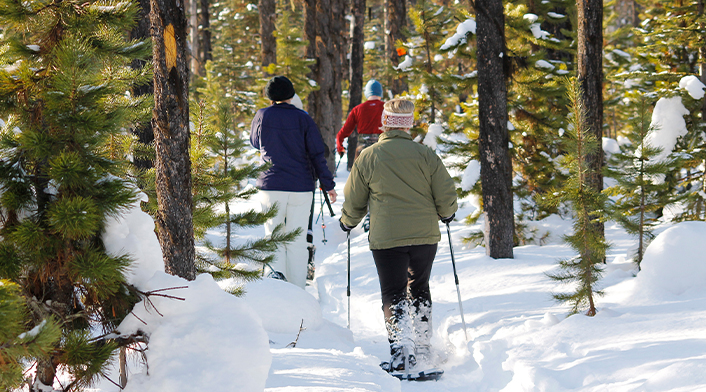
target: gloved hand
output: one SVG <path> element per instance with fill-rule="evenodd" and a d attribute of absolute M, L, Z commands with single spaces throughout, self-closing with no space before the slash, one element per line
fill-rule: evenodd
<path fill-rule="evenodd" d="M 350 232 L 354 227 L 351 227 L 346 225 L 339 219 L 340 228 L 346 233 Z"/>
<path fill-rule="evenodd" d="M 343 157 L 344 153 L 345 155 L 345 150 L 341 151 L 338 151 L 339 155 L 339 157 Z"/>
<path fill-rule="evenodd" d="M 455 217 L 455 213 L 448 217 L 440 217 L 441 222 L 448 225 L 449 224 L 453 221 Z"/>

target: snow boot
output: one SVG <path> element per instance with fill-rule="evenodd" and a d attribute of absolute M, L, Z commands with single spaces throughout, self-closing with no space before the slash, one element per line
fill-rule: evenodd
<path fill-rule="evenodd" d="M 390 347 L 391 358 L 389 362 L 382 362 L 380 365 L 381 368 L 389 373 L 396 372 L 409 372 L 416 366 L 416 358 L 414 354 L 414 350 L 408 345 L 392 344 Z"/>
<path fill-rule="evenodd" d="M 306 279 L 311 282 L 314 278 L 315 274 L 315 265 L 314 260 L 316 248 L 314 244 L 309 244 L 307 247 L 309 254 L 308 262 L 307 267 L 307 277 Z"/>

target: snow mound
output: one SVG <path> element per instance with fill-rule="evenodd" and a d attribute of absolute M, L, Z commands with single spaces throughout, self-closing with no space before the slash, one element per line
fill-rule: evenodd
<path fill-rule="evenodd" d="M 230 390 L 236 384 L 239 392 L 258 392 L 264 389 L 271 363 L 271 354 L 269 350 L 269 339 L 258 317 L 243 299 L 224 292 L 208 274 L 201 274 L 192 282 L 158 271 L 147 283 L 152 290 L 183 286 L 189 288 L 160 292 L 172 296 L 184 298 L 184 301 L 156 296 L 150 296 L 151 304 L 143 302 L 137 304 L 132 312 L 117 329 L 122 333 L 131 333 L 141 329 L 149 334 L 149 348 L 146 352 L 149 369 L 131 377 L 124 392 L 140 392 Z"/>
<path fill-rule="evenodd" d="M 694 221 L 679 223 L 669 228 L 660 234 L 651 242 L 646 251 L 641 266 L 641 270 L 636 279 L 635 292 L 645 294 L 656 289 L 663 290 L 679 295 L 693 289 L 702 289 L 706 278 L 706 254 L 703 250 L 703 240 L 706 236 L 706 222 Z"/>
<path fill-rule="evenodd" d="M 158 271 L 164 272 L 164 265 L 162 251 L 154 231 L 155 225 L 151 216 L 141 210 L 140 205 L 142 201 L 147 202 L 148 198 L 144 193 L 140 193 L 137 200 L 129 209 L 119 216 L 106 218 L 106 225 L 102 237 L 107 253 L 113 256 L 117 256 L 128 253 L 133 260 L 127 275 L 128 282 L 141 289 L 145 288 L 145 281 L 154 275 Z"/>
<path fill-rule="evenodd" d="M 277 279 L 264 279 L 259 281 L 248 283 L 246 289 L 245 299 L 259 315 L 265 330 L 272 333 L 297 333 L 303 321 L 303 326 L 310 330 L 316 330 L 321 326 L 323 319 L 321 308 L 318 302 L 311 294 L 292 284 Z"/>
<path fill-rule="evenodd" d="M 147 201 L 147 196 L 141 193 L 137 201 L 119 216 L 107 220 L 102 238 L 107 251 L 112 255 L 128 254 L 134 259 L 127 274 L 128 281 L 142 291 L 188 286 L 184 289 L 162 291 L 158 293 L 185 299 L 173 299 L 152 295 L 149 300 L 138 303 L 117 329 L 122 334 L 132 334 L 140 330 L 150 336 L 146 354 L 148 368 L 130 376 L 125 392 L 142 392 L 220 390 L 237 381 L 239 391 L 263 391 L 271 362 L 268 337 L 257 315 L 250 309 L 245 301 L 223 291 L 208 274 L 200 275 L 193 283 L 165 273 L 162 252 L 154 230 L 154 220 L 140 209 L 140 201 Z"/>

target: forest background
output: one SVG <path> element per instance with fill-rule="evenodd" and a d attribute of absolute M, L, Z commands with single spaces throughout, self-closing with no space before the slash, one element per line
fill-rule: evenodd
<path fill-rule="evenodd" d="M 144 336 L 115 336 L 110 333 L 138 300 L 161 294 L 141 291 L 127 284 L 123 276 L 130 258 L 107 255 L 99 237 L 105 220 L 137 200 L 136 185 L 149 196 L 148 209 L 154 218 L 167 272 L 193 281 L 197 273 L 256 280 L 262 270 L 242 268 L 241 260 L 267 264 L 274 247 L 291 239 L 292 233 L 275 232 L 272 237 L 234 245 L 229 240 L 237 227 L 262 224 L 274 211 L 231 214 L 227 205 L 257 192 L 243 184 L 263 169 L 247 160 L 246 135 L 254 111 L 269 104 L 261 91 L 271 75 L 288 75 L 331 151 L 347 111 L 362 101 L 363 82 L 374 77 L 384 85 L 386 99 L 400 96 L 416 102 L 414 137 L 434 141 L 443 134 L 461 134 L 465 138 L 445 138 L 438 151 L 458 157 L 457 166 L 467 174 L 481 168 L 478 182 L 459 177 L 459 194 L 478 193 L 486 215 L 486 230 L 467 239 L 485 244 L 491 257 L 512 257 L 512 246 L 542 242 L 542 236 L 525 228 L 525 222 L 556 213 L 576 218 L 576 238 L 566 237 L 580 257 L 559 264 L 568 271 L 553 278 L 580 282 L 579 291 L 558 299 L 574 303 L 574 310 L 595 313 L 591 295 L 605 252 L 602 222 L 615 219 L 640 238 L 634 261 L 638 264 L 650 238 L 650 225 L 659 219 L 665 206 L 679 202 L 683 207 L 674 220 L 704 220 L 706 138 L 702 124 L 706 109 L 697 81 L 706 82 L 704 1 L 497 1 L 360 1 L 324 0 L 247 2 L 243 0 L 174 2 L 155 0 L 136 3 L 113 1 L 1 1 L 2 39 L 0 89 L 3 122 L 0 172 L 3 227 L 0 295 L 7 320 L 0 329 L 0 367 L 3 387 L 21 384 L 26 358 L 36 359 L 35 389 L 52 384 L 58 368 L 68 368 L 75 378 L 66 390 L 88 386 L 114 351 L 147 340 Z M 662 105 L 677 110 L 684 125 L 672 144 L 658 140 L 659 129 L 649 116 Z M 208 252 L 197 253 L 193 243 L 201 241 L 207 228 L 225 229 L 227 244 L 204 244 Z M 603 191 L 603 175 L 616 181 Z M 337 164 L 336 153 L 327 157 L 332 170 Z M 93 336 L 97 324 L 106 334 Z M 349 155 L 354 149 L 354 137 L 349 140 Z"/>

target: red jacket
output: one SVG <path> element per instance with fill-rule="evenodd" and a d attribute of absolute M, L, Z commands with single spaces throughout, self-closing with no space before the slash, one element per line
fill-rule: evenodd
<path fill-rule="evenodd" d="M 383 132 L 380 129 L 382 125 L 381 120 L 384 104 L 381 100 L 369 100 L 360 104 L 353 108 L 343 126 L 337 135 L 336 139 L 337 149 L 339 153 L 345 151 L 342 144 L 344 139 L 352 134 L 357 125 L 358 134 L 379 134 Z"/>

